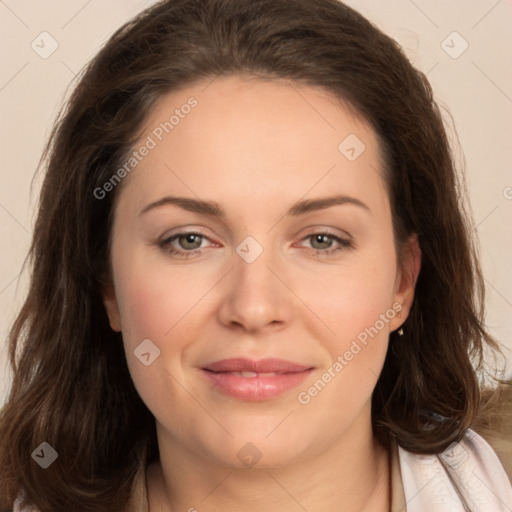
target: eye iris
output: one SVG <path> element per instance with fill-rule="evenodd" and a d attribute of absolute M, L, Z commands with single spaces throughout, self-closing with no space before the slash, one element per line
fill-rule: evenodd
<path fill-rule="evenodd" d="M 330 235 L 322 234 L 316 234 L 318 235 L 314 235 L 313 238 L 314 242 L 319 242 L 320 244 L 325 243 L 327 243 L 328 248 L 330 245 Z M 326 248 L 325 246 L 321 247 L 318 248 Z"/>
<path fill-rule="evenodd" d="M 184 235 L 179 237 L 179 242 L 181 246 L 187 249 L 196 249 L 200 247 L 201 243 L 201 237 L 198 235 L 189 233 L 189 234 Z M 200 243 L 196 246 L 194 247 L 190 247 L 186 245 L 189 243 L 194 244 L 194 239 Z M 183 245 L 182 242 L 184 239 L 185 243 Z"/>

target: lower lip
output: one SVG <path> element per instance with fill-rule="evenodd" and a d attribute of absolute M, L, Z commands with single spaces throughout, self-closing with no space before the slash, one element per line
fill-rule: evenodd
<path fill-rule="evenodd" d="M 305 371 L 299 372 L 287 373 L 270 376 L 243 377 L 227 373 L 215 373 L 204 369 L 203 372 L 216 389 L 226 394 L 240 399 L 252 401 L 272 399 L 294 388 L 303 382 L 311 373 L 314 369 L 310 369 Z"/>

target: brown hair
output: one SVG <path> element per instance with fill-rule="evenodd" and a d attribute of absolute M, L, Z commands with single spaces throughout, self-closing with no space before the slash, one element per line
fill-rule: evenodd
<path fill-rule="evenodd" d="M 405 323 L 402 339 L 392 332 L 385 364 L 373 394 L 372 419 L 375 436 L 385 444 L 394 437 L 403 448 L 420 453 L 437 453 L 461 438 L 482 408 L 476 369 L 481 369 L 483 347 L 500 348 L 483 327 L 484 285 L 472 237 L 471 222 L 460 201 L 461 189 L 439 109 L 425 75 L 412 67 L 397 43 L 355 11 L 336 0 L 170 0 L 157 3 L 120 28 L 85 69 L 65 109 L 60 114 L 42 158 L 46 171 L 29 258 L 32 275 L 28 296 L 10 332 L 10 355 L 15 379 L 0 418 L 0 507 L 9 511 L 20 488 L 41 511 L 121 511 L 126 504 L 133 478 L 148 452 L 148 460 L 158 457 L 154 419 L 134 389 L 127 367 L 120 334 L 111 331 L 102 302 L 102 290 L 110 283 L 109 246 L 113 210 L 120 186 L 100 200 L 94 194 L 126 160 L 155 101 L 164 94 L 200 80 L 233 73 L 322 87 L 348 103 L 374 127 L 387 158 L 386 177 L 390 194 L 397 247 L 412 233 L 417 233 L 422 253 L 422 264 L 412 310 Z M 44 440 L 57 450 L 59 459 L 44 471 L 31 458 L 31 453 Z"/>

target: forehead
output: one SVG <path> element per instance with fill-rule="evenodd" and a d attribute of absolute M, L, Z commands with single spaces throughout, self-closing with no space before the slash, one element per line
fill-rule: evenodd
<path fill-rule="evenodd" d="M 145 123 L 144 129 L 135 149 L 144 145 L 152 146 L 123 184 L 134 200 L 146 201 L 161 193 L 179 190 L 189 196 L 209 197 L 213 194 L 219 200 L 240 197 L 257 200 L 283 198 L 288 194 L 295 199 L 307 194 L 339 192 L 368 195 L 383 190 L 381 147 L 372 128 L 346 104 L 321 88 L 280 81 L 271 81 L 238 76 L 205 80 L 164 95 L 155 104 Z"/>

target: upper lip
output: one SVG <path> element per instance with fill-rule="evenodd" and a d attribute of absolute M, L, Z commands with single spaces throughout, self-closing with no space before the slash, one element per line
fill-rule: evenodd
<path fill-rule="evenodd" d="M 202 368 L 214 372 L 237 372 L 250 371 L 258 373 L 296 373 L 305 371 L 312 368 L 310 366 L 306 366 L 282 359 L 272 358 L 261 359 L 256 361 L 246 358 L 229 358 L 210 363 Z"/>

